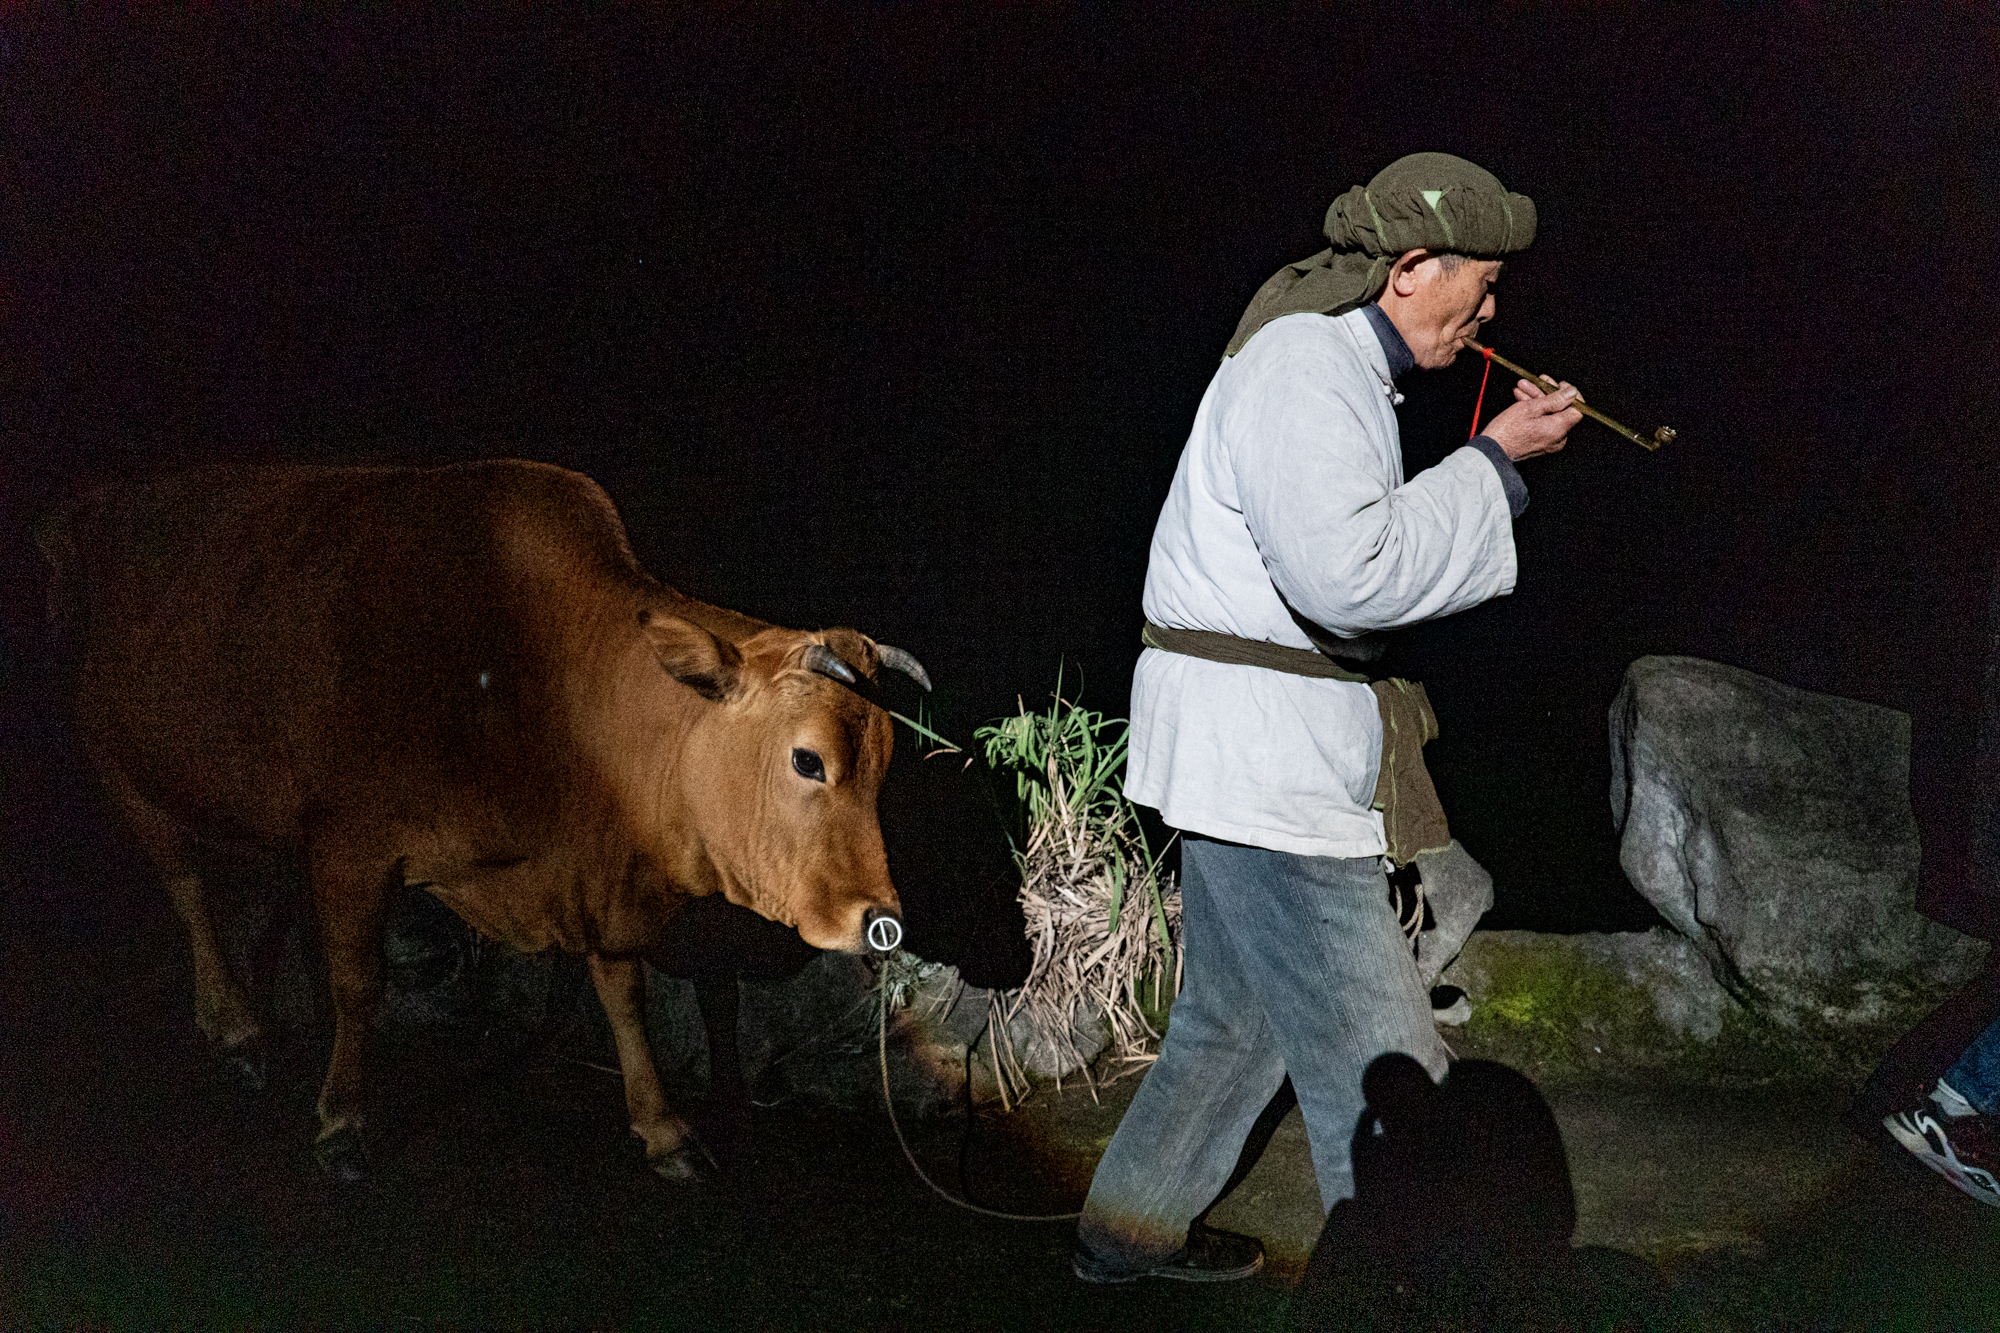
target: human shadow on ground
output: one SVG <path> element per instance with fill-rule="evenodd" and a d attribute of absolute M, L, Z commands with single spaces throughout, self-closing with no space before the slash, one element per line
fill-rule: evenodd
<path fill-rule="evenodd" d="M 1553 1112 L 1529 1079 L 1503 1064 L 1482 1060 L 1458 1060 L 1438 1084 L 1406 1054 L 1390 1053 L 1376 1059 L 1363 1076 L 1367 1104 L 1352 1139 L 1356 1194 L 1331 1210 L 1294 1298 L 1288 1326 L 1303 1333 L 1338 1330 L 1659 1330 L 1697 1327 L 1694 1316 L 1657 1271 L 1635 1256 L 1601 1246 L 1571 1247 L 1577 1216 L 1568 1160 Z"/>

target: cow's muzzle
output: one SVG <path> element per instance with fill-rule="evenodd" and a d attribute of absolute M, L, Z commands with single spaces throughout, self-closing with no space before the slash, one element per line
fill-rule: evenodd
<path fill-rule="evenodd" d="M 900 946 L 904 932 L 900 918 L 893 913 L 870 907 L 864 914 L 864 939 L 871 950 L 885 954 L 893 952 Z"/>

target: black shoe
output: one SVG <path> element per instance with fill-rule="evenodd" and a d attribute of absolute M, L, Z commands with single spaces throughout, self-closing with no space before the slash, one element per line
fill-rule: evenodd
<path fill-rule="evenodd" d="M 1119 1284 L 1132 1282 L 1143 1277 L 1157 1277 L 1190 1282 L 1224 1282 L 1248 1278 L 1262 1269 L 1265 1255 L 1261 1243 L 1254 1238 L 1201 1226 L 1191 1227 L 1185 1245 L 1167 1260 L 1150 1268 L 1135 1270 L 1112 1268 L 1080 1248 L 1073 1253 L 1073 1272 L 1083 1281 L 1098 1284 Z"/>

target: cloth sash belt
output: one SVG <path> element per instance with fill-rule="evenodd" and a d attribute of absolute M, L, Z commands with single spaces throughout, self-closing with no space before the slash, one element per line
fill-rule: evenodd
<path fill-rule="evenodd" d="M 1422 745 L 1438 736 L 1438 723 L 1421 683 L 1394 678 L 1375 680 L 1347 669 L 1320 652 L 1247 639 L 1217 632 L 1163 627 L 1146 621 L 1141 642 L 1159 650 L 1227 664 L 1254 666 L 1301 676 L 1368 684 L 1376 699 L 1382 727 L 1383 747 L 1373 807 L 1382 812 L 1389 859 L 1400 867 L 1424 852 L 1444 849 L 1451 839 L 1445 813 L 1422 758 Z"/>
<path fill-rule="evenodd" d="M 1142 632 L 1143 643 L 1161 650 L 1227 664 L 1256 666 L 1300 676 L 1333 679 L 1366 684 L 1370 677 L 1345 669 L 1328 656 L 1312 649 L 1301 649 L 1209 631 L 1163 627 L 1147 621 Z"/>

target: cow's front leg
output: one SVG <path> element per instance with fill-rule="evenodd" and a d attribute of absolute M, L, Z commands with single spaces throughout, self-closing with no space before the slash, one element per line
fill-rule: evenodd
<path fill-rule="evenodd" d="M 398 869 L 320 845 L 311 850 L 312 891 L 327 965 L 335 1019 L 333 1049 L 318 1105 L 319 1130 L 314 1150 L 321 1167 L 342 1180 L 356 1180 L 365 1174 L 367 1165 L 361 1133 L 365 1103 L 364 1062 L 366 1035 L 384 987 L 384 920 L 393 882 L 400 878 Z"/>
<path fill-rule="evenodd" d="M 644 979 L 641 961 L 630 958 L 613 958 L 594 953 L 588 955 L 592 978 L 612 1028 L 622 1069 L 631 1131 L 645 1142 L 647 1166 L 667 1180 L 698 1180 L 716 1172 L 714 1160 L 686 1122 L 668 1107 L 644 1028 Z"/>

